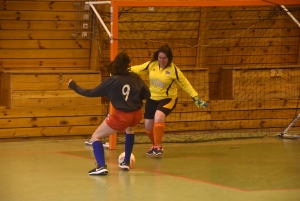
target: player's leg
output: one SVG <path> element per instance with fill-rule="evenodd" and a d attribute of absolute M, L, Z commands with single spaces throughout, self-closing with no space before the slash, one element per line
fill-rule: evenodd
<path fill-rule="evenodd" d="M 154 142 L 155 146 L 153 151 L 156 156 L 162 155 L 163 153 L 162 144 L 162 140 L 164 135 L 165 127 L 165 120 L 166 116 L 165 115 L 162 111 L 158 110 L 157 110 L 155 114 L 154 124 L 153 128 L 154 138 Z"/>
<path fill-rule="evenodd" d="M 128 125 L 128 126 L 125 131 L 126 131 L 125 150 L 125 154 L 124 161 L 119 164 L 119 167 L 126 171 L 128 171 L 130 166 L 130 160 L 134 144 L 134 126 L 136 126 L 142 119 L 142 109 L 140 109 L 140 110 L 129 113 L 125 113 L 125 114 L 121 116 L 127 121 Z"/>
<path fill-rule="evenodd" d="M 93 140 L 92 142 L 92 138 L 88 139 L 90 140 L 83 142 L 86 144 L 84 145 L 91 146 L 92 146 Z M 107 144 L 103 144 L 103 146 L 107 148 L 108 147 Z M 109 116 L 109 114 L 108 114 L 105 119 L 107 119 Z"/>
<path fill-rule="evenodd" d="M 122 161 L 119 165 L 119 167 L 125 171 L 128 171 L 130 167 L 130 159 L 132 152 L 134 144 L 134 127 L 129 127 L 126 129 L 125 144 L 125 156 L 123 162 Z"/>
<path fill-rule="evenodd" d="M 153 149 L 154 151 L 155 144 L 153 131 L 154 121 L 154 117 L 156 110 L 157 106 L 159 103 L 159 101 L 155 101 L 150 99 L 147 99 L 145 106 L 144 123 L 145 128 L 146 132 L 146 133 L 152 144 L 150 148 L 146 153 L 146 155 L 150 156 L 154 154 Z"/>
<path fill-rule="evenodd" d="M 164 135 L 165 127 L 165 120 L 166 118 L 172 111 L 176 106 L 177 102 L 177 98 L 175 99 L 168 98 L 168 99 L 161 100 L 157 107 L 154 118 L 154 124 L 153 128 L 154 140 L 155 146 L 153 151 L 156 156 L 160 156 L 163 154 L 162 141 Z"/>
<path fill-rule="evenodd" d="M 144 119 L 144 121 L 146 133 L 152 144 L 150 148 L 150 149 L 145 153 L 149 156 L 154 154 L 153 149 L 154 151 L 155 144 L 154 135 L 153 133 L 154 119 Z"/>
<path fill-rule="evenodd" d="M 95 158 L 97 163 L 97 167 L 89 171 L 89 175 L 107 175 L 108 173 L 107 166 L 105 162 L 104 151 L 103 145 L 101 139 L 102 138 L 106 137 L 116 132 L 117 131 L 111 128 L 111 127 L 107 125 L 106 121 L 104 120 L 102 123 L 96 130 L 93 134 L 91 140 L 92 138 L 93 143 L 92 144 Z"/>

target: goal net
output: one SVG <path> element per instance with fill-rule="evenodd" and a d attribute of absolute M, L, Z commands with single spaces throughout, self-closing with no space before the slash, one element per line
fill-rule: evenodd
<path fill-rule="evenodd" d="M 131 65 L 138 65 L 151 60 L 154 52 L 161 46 L 167 44 L 172 48 L 174 58 L 173 62 L 183 73 L 198 93 L 201 99 L 210 103 L 207 109 L 197 108 L 191 98 L 178 86 L 178 103 L 176 108 L 166 119 L 164 142 L 197 142 L 201 141 L 242 138 L 274 137 L 283 131 L 300 112 L 299 107 L 300 89 L 299 42 L 300 30 L 298 21 L 300 17 L 300 5 L 230 6 L 212 6 L 200 7 L 192 6 L 140 7 L 118 7 L 118 38 L 110 37 L 107 31 L 111 31 L 111 19 L 110 4 L 94 5 L 106 28 L 99 19 L 95 21 L 94 30 L 95 39 L 97 40 L 101 70 L 105 73 L 105 65 L 110 62 L 110 44 L 111 40 L 118 42 L 118 52 L 126 51 L 131 59 Z M 147 142 L 148 139 L 144 133 L 143 120 L 135 130 L 137 142 Z M 288 132 L 292 134 L 298 135 L 300 122 L 295 122 Z M 123 135 L 118 135 L 118 142 L 124 141 Z M 146 76 L 142 76 L 146 83 L 150 82 Z M 103 72 L 103 78 L 109 76 Z"/>

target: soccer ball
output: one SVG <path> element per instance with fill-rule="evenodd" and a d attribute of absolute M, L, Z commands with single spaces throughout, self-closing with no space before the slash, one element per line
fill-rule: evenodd
<path fill-rule="evenodd" d="M 124 152 L 120 154 L 118 160 L 118 162 L 119 164 L 123 162 L 125 157 L 125 152 Z M 132 153 L 130 159 L 130 166 L 133 166 L 135 162 L 135 157 Z"/>

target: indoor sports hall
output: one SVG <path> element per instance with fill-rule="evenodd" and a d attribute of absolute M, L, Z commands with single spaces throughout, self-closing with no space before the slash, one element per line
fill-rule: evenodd
<path fill-rule="evenodd" d="M 191 1 L 127 0 L 99 1 L 67 0 L 0 0 L 0 201 L 48 201 L 139 200 L 234 201 L 300 201 L 300 109 L 300 2 L 296 0 L 195 0 Z M 174 65 L 183 73 L 200 98 L 209 105 L 205 108 L 196 106 L 193 99 L 178 85 L 178 99 L 176 107 L 166 118 L 163 139 L 163 155 L 146 155 L 151 143 L 145 132 L 144 119 L 135 127 L 134 162 L 129 171 L 124 171 L 118 167 L 120 154 L 124 151 L 126 133 L 121 131 L 102 139 L 108 174 L 91 176 L 87 172 L 96 166 L 93 148 L 88 142 L 96 129 L 114 110 L 107 97 L 83 97 L 68 88 L 68 79 L 74 79 L 82 88 L 92 89 L 111 76 L 106 67 L 118 53 L 125 52 L 129 55 L 132 67 L 150 61 L 161 45 L 167 45 L 172 49 Z M 147 85 L 153 82 L 147 75 L 140 75 Z"/>

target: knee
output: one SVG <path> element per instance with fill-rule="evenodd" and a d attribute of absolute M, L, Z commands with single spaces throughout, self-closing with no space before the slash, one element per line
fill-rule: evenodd
<path fill-rule="evenodd" d="M 101 141 L 101 138 L 98 136 L 94 134 L 93 134 L 91 138 L 92 140 L 92 142 L 97 141 Z"/>
<path fill-rule="evenodd" d="M 134 128 L 132 127 L 128 127 L 126 130 L 126 134 L 134 134 Z"/>

